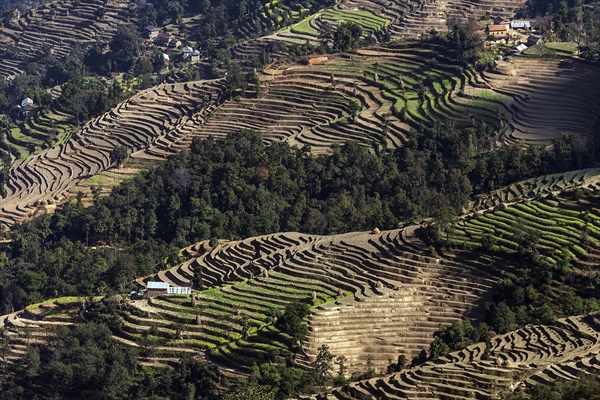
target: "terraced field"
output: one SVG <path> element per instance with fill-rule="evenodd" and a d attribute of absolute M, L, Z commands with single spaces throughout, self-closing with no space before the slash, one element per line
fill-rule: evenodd
<path fill-rule="evenodd" d="M 552 194 L 558 194 L 564 191 L 571 191 L 577 189 L 584 189 L 592 191 L 597 191 L 600 187 L 600 169 L 585 169 L 556 174 L 548 175 L 530 179 L 516 183 L 504 188 L 478 196 L 468 208 L 468 212 L 479 212 L 527 200 L 537 199 L 546 197 Z"/>
<path fill-rule="evenodd" d="M 222 85 L 222 81 L 204 81 L 202 82 L 161 85 L 137 94 L 105 114 L 88 122 L 64 143 L 30 157 L 11 167 L 6 185 L 7 195 L 1 200 L 0 222 L 6 226 L 27 218 L 39 210 L 55 204 L 62 199 L 66 191 L 75 186 L 80 182 L 114 166 L 109 153 L 117 146 L 124 146 L 131 152 L 150 148 L 147 154 L 139 157 L 164 159 L 170 153 L 167 145 L 177 140 L 180 134 L 180 129 L 192 116 L 198 120 L 206 117 L 220 100 Z"/>
<path fill-rule="evenodd" d="M 597 67 L 568 60 L 547 60 L 524 57 L 513 57 L 509 63 L 501 62 L 495 72 L 485 72 L 483 78 L 496 95 L 496 100 L 504 104 L 503 110 L 509 126 L 502 136 L 502 140 L 507 143 L 521 142 L 528 143 L 546 143 L 560 137 L 561 132 L 571 132 L 588 139 L 592 137 L 600 112 L 600 75 Z"/>
<path fill-rule="evenodd" d="M 210 360 L 224 367 L 243 368 L 277 354 L 285 355 L 290 347 L 290 338 L 274 326 L 272 316 L 282 311 L 290 301 L 307 300 L 314 310 L 309 319 L 309 334 L 303 345 L 303 354 L 296 359 L 301 363 L 310 363 L 322 343 L 330 344 L 332 352 L 348 356 L 349 372 L 363 371 L 366 357 L 373 356 L 373 365 L 379 370 L 385 370 L 389 358 L 395 358 L 399 354 L 415 355 L 428 344 L 440 323 L 457 321 L 474 309 L 496 281 L 490 274 L 491 268 L 486 265 L 486 272 L 481 267 L 488 259 L 464 263 L 453 256 L 438 258 L 425 256 L 402 238 L 402 231 L 391 231 L 380 234 L 356 233 L 324 237 L 286 233 L 247 239 L 239 242 L 227 242 L 172 269 L 160 273 L 152 278 L 178 285 L 188 285 L 194 274 L 200 274 L 204 290 L 197 292 L 195 300 L 180 298 L 153 299 L 148 302 L 136 302 L 124 317 L 123 338 L 136 342 L 149 325 L 158 326 L 161 346 L 173 346 L 173 352 L 191 343 L 201 349 L 205 349 Z M 181 338 L 174 341 L 172 325 L 174 320 L 185 324 Z M 360 330 L 356 325 L 357 318 L 374 321 L 367 333 L 362 322 Z M 440 277 L 453 271 L 454 276 L 446 280 Z M 377 342 L 364 339 L 378 337 Z"/>
<path fill-rule="evenodd" d="M 60 200 L 66 190 L 110 166 L 108 155 L 115 145 L 126 145 L 133 153 L 126 167 L 135 169 L 147 168 L 188 147 L 193 138 L 223 137 L 242 128 L 261 132 L 266 142 L 284 140 L 292 145 L 310 146 L 312 153 L 329 153 L 331 145 L 353 140 L 367 146 L 378 145 L 393 149 L 403 146 L 411 135 L 411 130 L 433 125 L 440 120 L 452 120 L 460 125 L 471 126 L 474 119 L 482 119 L 500 131 L 505 142 L 547 143 L 562 131 L 569 129 L 584 141 L 592 135 L 598 106 L 597 97 L 600 85 L 581 86 L 577 95 L 565 96 L 566 103 L 557 103 L 555 99 L 573 79 L 576 85 L 586 85 L 582 81 L 594 82 L 596 67 L 579 64 L 562 64 L 555 60 L 513 58 L 518 74 L 512 77 L 502 65 L 500 73 L 478 74 L 452 58 L 440 46 L 406 43 L 358 50 L 356 54 L 315 58 L 309 65 L 274 65 L 259 73 L 260 91 L 256 98 L 244 97 L 223 102 L 220 97 L 222 82 L 199 82 L 162 86 L 142 92 L 86 125 L 66 142 L 29 158 L 11 169 L 8 184 L 8 196 L 1 201 L 0 221 L 7 225 L 28 217 L 37 207 Z M 12 139 L 25 158 L 32 144 L 36 153 L 44 144 L 33 136 Z M 71 152 L 93 161 L 74 168 Z M 69 166 L 48 168 L 44 159 L 59 160 Z M 41 122 L 34 120 L 27 123 L 41 130 Z M 168 122 L 160 121 L 161 115 L 167 115 Z M 119 134 L 106 135 L 113 130 Z M 63 140 L 58 134 L 57 143 Z M 66 125 L 62 137 L 66 137 Z"/>
<path fill-rule="evenodd" d="M 129 1 L 125 0 L 111 0 L 106 2 L 99 0 L 83 0 L 79 1 L 65 0 L 59 0 L 31 9 L 19 19 L 0 29 L 0 43 L 7 45 L 13 45 L 14 55 L 0 59 L 0 79 L 11 79 L 22 72 L 25 65 L 29 62 L 36 60 L 44 48 L 48 48 L 54 56 L 59 57 L 67 55 L 75 44 L 82 45 L 91 44 L 97 41 L 108 42 L 117 29 L 118 25 L 124 23 L 133 17 L 133 10 Z M 102 17 L 97 12 L 101 9 L 105 11 Z"/>
<path fill-rule="evenodd" d="M 495 398 L 503 391 L 513 390 L 520 384 L 531 385 L 545 384 L 560 380 L 568 380 L 577 379 L 579 374 L 586 373 L 597 374 L 600 368 L 600 313 L 561 319 L 550 325 L 532 325 L 491 339 L 488 346 L 484 343 L 473 345 L 437 360 L 427 362 L 418 367 L 382 377 L 352 383 L 322 395 L 310 397 L 315 400 L 334 399 L 456 399 Z"/>
<path fill-rule="evenodd" d="M 65 142 L 69 137 L 73 129 L 73 117 L 57 110 L 47 110 L 38 113 L 33 117 L 29 118 L 8 132 L 7 139 L 9 145 L 16 149 L 21 156 L 19 159 L 24 159 L 31 154 L 40 152 L 40 151 Z"/>
<path fill-rule="evenodd" d="M 238 59 L 252 60 L 257 58 L 264 47 L 279 43 L 302 45 L 306 43 L 318 45 L 324 40 L 331 42 L 331 32 L 341 20 L 357 22 L 363 29 L 365 37 L 369 35 L 379 41 L 383 32 L 389 33 L 392 39 L 418 39 L 428 36 L 431 31 L 446 32 L 454 21 L 466 22 L 470 18 L 477 20 L 488 15 L 505 19 L 514 17 L 516 11 L 525 5 L 526 0 L 508 0 L 499 2 L 490 0 L 399 0 L 386 1 L 378 0 L 342 0 L 334 6 L 312 13 L 306 13 L 310 10 L 297 10 L 290 13 L 286 7 L 280 7 L 280 2 L 270 2 L 268 8 L 259 12 L 259 16 L 252 16 L 247 23 L 247 27 L 237 32 L 240 37 L 248 39 L 233 48 L 233 55 Z M 296 22 L 283 28 L 281 14 L 288 14 L 287 20 Z M 261 31 L 266 35 L 254 39 L 255 25 L 261 26 Z M 275 33 L 267 34 L 277 29 Z"/>
<path fill-rule="evenodd" d="M 454 225 L 448 232 L 448 240 L 453 243 L 478 247 L 484 235 L 493 236 L 495 250 L 511 254 L 515 254 L 527 246 L 535 246 L 545 261 L 551 264 L 558 264 L 565 254 L 582 265 L 597 263 L 596 252 L 600 244 L 600 217 L 598 217 L 598 200 L 595 196 L 578 199 L 575 195 L 566 193 L 556 199 L 551 198 L 521 202 L 505 207 L 500 207 L 490 211 L 468 217 Z M 531 232 L 532 237 L 526 237 L 527 232 Z"/>
<path fill-rule="evenodd" d="M 516 10 L 524 6 L 525 0 L 509 0 L 500 2 L 488 0 L 438 0 L 392 1 L 386 2 L 378 0 L 343 0 L 335 6 L 320 11 L 313 15 L 307 16 L 296 24 L 281 30 L 274 34 L 266 37 L 267 39 L 300 44 L 307 42 L 317 44 L 342 20 L 355 22 L 362 26 L 365 36 L 372 34 L 377 39 L 380 31 L 388 31 L 393 39 L 416 39 L 429 34 L 432 29 L 442 32 L 448 31 L 448 27 L 453 21 L 466 22 L 470 18 L 477 20 L 486 15 L 502 18 L 510 18 L 514 17 Z M 277 26 L 271 22 L 270 27 Z"/>
<path fill-rule="evenodd" d="M 466 22 L 471 18 L 477 21 L 482 17 L 487 15 L 504 19 L 511 18 L 515 15 L 516 11 L 524 6 L 527 1 L 521 0 L 507 0 L 503 1 L 483 0 L 425 0 L 419 7 L 404 15 L 398 23 L 391 26 L 390 30 L 394 37 L 407 38 L 419 38 L 423 33 L 427 34 L 433 29 L 440 32 L 445 32 L 454 21 Z"/>
<path fill-rule="evenodd" d="M 309 334 L 302 346 L 304 350 L 298 361 L 306 364 L 313 359 L 320 344 L 328 343 L 334 353 L 345 354 L 349 360 L 349 373 L 364 370 L 365 357 L 372 357 L 376 370 L 385 370 L 389 358 L 395 359 L 399 354 L 414 355 L 427 346 L 439 324 L 457 321 L 476 310 L 496 282 L 493 260 L 483 259 L 470 260 L 453 255 L 431 257 L 415 247 L 415 239 L 402 230 L 379 233 L 354 233 L 331 236 L 312 236 L 295 233 L 275 234 L 231 242 L 222 242 L 212 250 L 201 243 L 188 249 L 191 259 L 152 278 L 178 285 L 188 285 L 195 273 L 201 278 L 202 290 L 195 292 L 193 298 L 173 296 L 134 301 L 121 311 L 122 329 L 114 337 L 121 342 L 144 349 L 144 360 L 159 366 L 175 361 L 182 351 L 193 352 L 223 367 L 244 371 L 253 363 L 288 355 L 291 342 L 290 337 L 278 329 L 275 319 L 291 301 L 306 301 L 314 311 L 309 319 Z M 44 321 L 49 313 L 32 316 L 25 311 L 4 319 L 32 325 L 36 322 L 25 322 L 28 318 Z M 9 326 L 11 332 L 22 335 L 18 327 Z M 362 321 L 360 328 L 356 325 L 359 317 Z M 375 338 L 367 343 L 364 337 Z"/>
<path fill-rule="evenodd" d="M 352 22 L 358 24 L 363 30 L 362 39 L 370 36 L 374 38 L 390 24 L 390 19 L 376 15 L 370 11 L 363 9 L 341 9 L 337 7 L 332 7 L 305 18 L 301 21 L 291 26 L 285 28 L 267 37 L 268 39 L 290 43 L 301 44 L 307 42 L 317 45 L 329 34 L 334 31 L 339 24 L 343 22 Z"/>
<path fill-rule="evenodd" d="M 0 355 L 0 359 L 9 364 L 18 362 L 25 353 L 28 346 L 45 346 L 53 334 L 53 330 L 58 326 L 70 325 L 78 320 L 78 315 L 87 300 L 82 297 L 64 297 L 30 305 L 24 310 L 0 316 L 0 335 L 8 340 L 9 347 L 6 352 Z M 95 297 L 92 301 L 99 301 L 101 297 Z"/>
<path fill-rule="evenodd" d="M 500 126 L 497 120 L 498 104 L 470 95 L 486 84 L 480 78 L 461 63 L 446 56 L 446 51 L 438 46 L 406 44 L 392 47 L 360 50 L 356 54 L 343 57 L 322 57 L 317 64 L 305 66 L 279 66 L 265 69 L 261 77 L 262 84 L 259 99 L 246 99 L 225 104 L 204 127 L 196 126 L 190 137 L 222 136 L 237 129 L 253 129 L 262 133 L 269 140 L 285 140 L 292 144 L 309 145 L 314 152 L 326 152 L 332 143 L 355 140 L 364 144 L 381 143 L 390 148 L 397 148 L 406 143 L 411 129 L 423 125 L 433 125 L 437 119 L 450 119 L 469 125 L 474 116 Z M 352 101 L 360 107 L 354 118 L 350 118 Z"/>

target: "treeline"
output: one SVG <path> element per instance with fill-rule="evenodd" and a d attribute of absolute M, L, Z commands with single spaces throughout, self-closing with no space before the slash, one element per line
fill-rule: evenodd
<path fill-rule="evenodd" d="M 335 4 L 330 0 L 307 0 L 300 2 L 285 0 L 265 7 L 267 1 L 255 0 L 203 0 L 199 1 L 177 0 L 159 0 L 150 2 L 138 1 L 139 9 L 139 26 L 144 27 L 148 25 L 163 26 L 169 24 L 182 24 L 184 16 L 203 16 L 202 21 L 195 29 L 189 32 L 191 40 L 199 41 L 204 45 L 209 45 L 214 40 L 236 32 L 243 26 L 247 32 L 256 36 L 273 31 L 280 27 L 288 25 L 296 20 L 301 16 L 308 16 L 323 8 Z M 272 26 L 263 27 L 259 21 L 267 18 Z M 264 17 L 259 14 L 265 13 Z"/>
<path fill-rule="evenodd" d="M 569 381 L 556 379 L 552 384 L 537 385 L 529 387 L 522 385 L 516 390 L 501 397 L 504 400 L 595 400 L 600 398 L 600 376 L 596 374 L 586 374 L 575 380 Z"/>
<path fill-rule="evenodd" d="M 101 78 L 99 75 L 107 75 L 113 72 L 125 72 L 124 81 L 137 76 L 136 88 L 150 87 L 158 82 L 152 75 L 162 67 L 157 54 L 142 54 L 139 34 L 134 26 L 122 25 L 108 45 L 109 52 L 103 52 L 104 44 L 98 44 L 88 50 L 76 45 L 68 56 L 57 58 L 49 52 L 42 54 L 37 61 L 29 63 L 25 69 L 25 73 L 15 76 L 12 80 L 3 82 L 0 88 L 0 113 L 5 115 L 4 119 L 12 115 L 23 98 L 30 97 L 43 109 L 52 106 L 74 116 L 78 123 L 105 112 L 129 95 L 117 82 Z M 56 85 L 64 85 L 60 97 L 54 101 L 47 89 Z M 5 55 L 9 57 L 17 50 L 9 47 L 0 53 L 0 57 Z"/>
<path fill-rule="evenodd" d="M 527 11 L 531 17 L 540 17 L 541 27 L 547 40 L 574 41 L 579 45 L 582 57 L 593 60 L 598 60 L 600 52 L 600 10 L 593 0 L 532 0 L 528 2 Z"/>
<path fill-rule="evenodd" d="M 171 368 L 159 368 L 145 367 L 139 363 L 138 357 L 144 354 L 144 348 L 134 348 L 122 346 L 112 339 L 112 332 L 106 324 L 92 319 L 82 320 L 71 326 L 61 326 L 56 331 L 56 336 L 49 345 L 28 345 L 25 354 L 18 364 L 0 364 L 0 400 L 40 400 L 51 399 L 78 400 L 83 398 L 91 400 L 140 400 L 144 399 L 163 400 L 281 400 L 296 396 L 300 393 L 312 393 L 325 389 L 325 385 L 332 383 L 341 384 L 346 383 L 343 375 L 347 369 L 345 357 L 334 357 L 325 345 L 320 348 L 312 369 L 302 369 L 289 360 L 282 362 L 269 362 L 253 366 L 250 376 L 246 378 L 227 379 L 217 368 L 185 355 Z M 8 339 L 0 332 L 0 362 L 9 347 L 4 345 Z M 103 316 L 111 315 L 109 311 L 104 310 Z M 372 368 L 368 376 L 375 376 Z"/>
<path fill-rule="evenodd" d="M 225 382 L 216 368 L 202 364 L 188 356 L 184 356 L 174 368 L 149 368 L 141 366 L 137 359 L 138 353 L 136 349 L 123 347 L 114 341 L 110 329 L 102 323 L 88 322 L 68 327 L 59 327 L 51 347 L 27 346 L 26 353 L 20 363 L 10 371 L 10 379 L 0 379 L 0 400 L 63 399 L 86 399 L 93 400 L 120 399 L 187 400 L 192 399 L 215 400 L 220 398 L 217 388 Z M 6 373 L 6 366 L 2 365 L 2 372 Z M 4 336 L 0 335 L 0 341 L 7 340 Z M 0 342 L 0 351 L 4 348 Z"/>
<path fill-rule="evenodd" d="M 0 260 L 0 312 L 6 313 L 41 299 L 65 295 L 85 295 L 127 291 L 130 279 L 151 273 L 161 262 L 177 262 L 177 249 L 199 240 L 213 238 L 235 239 L 281 231 L 300 231 L 321 234 L 331 234 L 375 228 L 394 228 L 402 221 L 458 213 L 472 194 L 497 188 L 514 181 L 547 173 L 583 167 L 577 162 L 588 159 L 580 155 L 570 136 L 565 136 L 555 147 L 558 151 L 540 147 L 505 147 L 492 152 L 480 152 L 493 130 L 480 123 L 477 128 L 459 128 L 453 125 L 440 125 L 415 135 L 406 147 L 393 152 L 361 146 L 353 142 L 335 149 L 332 155 L 313 156 L 305 149 L 290 148 L 287 144 L 278 142 L 265 147 L 259 134 L 247 132 L 234 133 L 224 140 L 195 140 L 190 149 L 157 168 L 143 173 L 113 190 L 109 197 L 95 199 L 93 206 L 87 209 L 77 202 L 64 204 L 52 215 L 46 215 L 15 227 L 12 234 L 13 242 L 6 247 Z"/>

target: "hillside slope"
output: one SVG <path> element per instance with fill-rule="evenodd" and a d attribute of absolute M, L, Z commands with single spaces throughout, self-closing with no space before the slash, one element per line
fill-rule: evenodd
<path fill-rule="evenodd" d="M 452 248 L 433 250 L 420 239 L 417 225 L 388 231 L 357 232 L 327 236 L 290 232 L 273 234 L 232 241 L 220 240 L 212 248 L 206 240 L 185 248 L 186 262 L 136 281 L 140 287 L 148 280 L 160 280 L 175 286 L 195 286 L 193 296 L 162 296 L 135 301 L 119 296 L 108 298 L 102 307 L 79 298 L 53 299 L 0 318 L 2 333 L 8 342 L 6 360 L 17 364 L 29 345 L 46 346 L 56 326 L 97 319 L 110 322 L 115 341 L 139 349 L 142 363 L 155 366 L 173 365 L 182 354 L 190 354 L 235 374 L 250 372 L 252 364 L 294 359 L 299 365 L 311 366 L 324 344 L 332 354 L 346 356 L 347 375 L 366 373 L 367 365 L 378 373 L 385 373 L 390 362 L 402 354 L 409 360 L 428 348 L 437 330 L 451 323 L 473 318 L 483 322 L 485 309 L 501 301 L 515 285 L 530 285 L 532 275 L 539 288 L 527 287 L 529 301 L 518 319 L 540 321 L 536 313 L 542 301 L 547 311 L 544 321 L 552 321 L 551 315 L 560 315 L 562 300 L 581 293 L 579 301 L 594 305 L 593 268 L 597 263 L 600 245 L 599 197 L 583 192 L 582 185 L 594 190 L 598 181 L 595 169 L 541 178 L 539 195 L 551 187 L 563 192 L 551 198 L 524 200 L 480 214 L 470 214 L 449 226 L 443 238 Z M 563 319 L 543 325 L 531 325 L 499 337 L 491 332 L 488 344 L 479 344 L 397 374 L 355 383 L 330 393 L 327 398 L 380 398 L 384 396 L 443 398 L 489 397 L 522 383 L 541 384 L 557 379 L 575 379 L 579 371 L 591 370 L 598 363 L 599 314 Z M 280 321 L 289 305 L 298 302 L 308 305 L 307 333 L 302 342 L 296 342 Z M 538 239 L 518 241 L 519 235 L 531 235 Z M 486 234 L 495 240 L 483 240 Z"/>
<path fill-rule="evenodd" d="M 448 399 L 496 398 L 502 391 L 513 390 L 520 385 L 532 385 L 552 383 L 556 380 L 567 380 L 576 379 L 580 373 L 597 373 L 600 363 L 600 312 L 587 315 L 560 319 L 549 325 L 531 325 L 506 334 L 494 337 L 487 343 L 478 343 L 439 359 L 427 362 L 421 366 L 390 375 L 352 383 L 322 395 L 310 397 L 314 399 L 376 399 L 387 398 L 420 399 Z"/>
<path fill-rule="evenodd" d="M 0 79 L 11 79 L 23 71 L 28 62 L 34 61 L 44 50 L 57 57 L 66 56 L 76 46 L 84 46 L 92 44 L 99 40 L 106 42 L 110 40 L 116 31 L 119 24 L 123 24 L 129 21 L 133 16 L 131 2 L 124 0 L 112 0 L 108 1 L 94 0 L 71 1 L 67 0 L 57 0 L 31 9 L 17 19 L 12 19 L 8 25 L 0 29 L 0 43 L 12 49 L 9 56 L 0 59 Z M 99 10 L 103 11 L 101 16 Z"/>
<path fill-rule="evenodd" d="M 9 226 L 61 201 L 66 192 L 81 181 L 115 165 L 110 154 L 117 146 L 125 146 L 130 152 L 154 146 L 160 149 L 162 144 L 171 142 L 180 135 L 179 129 L 192 117 L 201 119 L 211 112 L 221 96 L 222 88 L 222 81 L 202 81 L 202 82 L 162 85 L 139 93 L 118 105 L 112 110 L 88 122 L 64 143 L 28 158 L 12 166 L 6 182 L 6 195 L 0 203 L 0 221 L 4 226 Z"/>
<path fill-rule="evenodd" d="M 486 257 L 464 257 L 460 255 L 430 256 L 414 247 L 410 232 L 396 230 L 379 233 L 353 233 L 329 236 L 302 235 L 295 233 L 276 234 L 219 244 L 216 248 L 197 256 L 172 269 L 158 274 L 155 278 L 177 285 L 188 285 L 196 273 L 203 287 L 191 298 L 176 296 L 129 302 L 118 312 L 121 328 L 115 332 L 115 339 L 132 346 L 144 346 L 145 335 L 153 328 L 153 350 L 143 354 L 153 363 L 173 362 L 181 352 L 193 352 L 224 367 L 244 371 L 254 362 L 265 360 L 274 351 L 285 357 L 293 343 L 272 317 L 294 301 L 308 302 L 313 311 L 308 321 L 309 333 L 303 344 L 304 354 L 296 359 L 303 364 L 312 362 L 321 343 L 329 344 L 333 352 L 348 356 L 349 373 L 362 372 L 367 357 L 373 358 L 373 365 L 379 371 L 384 371 L 390 358 L 395 359 L 398 354 L 414 355 L 427 346 L 440 325 L 457 321 L 474 314 L 497 282 L 495 261 Z M 11 344 L 11 352 L 16 358 L 25 337 L 46 337 L 50 324 L 68 319 L 55 317 L 62 312 L 32 312 L 32 309 L 3 318 Z M 358 317 L 362 320 L 359 330 L 355 325 Z"/>
<path fill-rule="evenodd" d="M 392 149 L 402 147 L 415 131 L 419 132 L 423 126 L 434 126 L 438 120 L 450 120 L 462 126 L 472 126 L 475 120 L 481 120 L 501 131 L 495 142 L 549 143 L 565 131 L 573 133 L 583 141 L 593 136 L 600 105 L 596 100 L 600 86 L 593 84 L 598 76 L 596 67 L 575 62 L 543 61 L 517 57 L 512 60 L 516 73 L 493 72 L 480 74 L 453 58 L 445 48 L 429 44 L 406 43 L 358 50 L 356 54 L 322 57 L 310 65 L 278 64 L 267 67 L 259 74 L 260 90 L 258 95 L 225 101 L 222 95 L 226 81 L 202 81 L 160 86 L 139 93 L 103 115 L 88 122 L 65 143 L 11 166 L 6 186 L 7 196 L 0 201 L 0 222 L 6 226 L 25 219 L 36 212 L 63 199 L 67 190 L 76 191 L 79 182 L 111 167 L 110 151 L 118 145 L 126 146 L 133 154 L 127 166 L 137 168 L 151 166 L 187 148 L 194 138 L 219 137 L 241 130 L 251 130 L 261 133 L 266 142 L 282 140 L 298 146 L 309 146 L 313 153 L 328 153 L 332 145 L 354 140 L 364 145 Z M 575 85 L 578 89 L 562 96 L 563 100 L 558 107 L 555 98 L 565 92 L 564 88 Z"/>

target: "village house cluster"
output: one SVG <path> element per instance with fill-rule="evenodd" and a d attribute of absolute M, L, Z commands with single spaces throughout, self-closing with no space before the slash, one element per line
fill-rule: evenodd
<path fill-rule="evenodd" d="M 534 21 L 524 20 L 500 20 L 486 25 L 484 29 L 481 30 L 481 34 L 489 40 L 495 41 L 498 40 L 505 40 L 507 44 L 510 42 L 515 46 L 511 52 L 518 53 L 522 52 L 528 48 L 535 45 L 541 44 L 543 40 L 539 32 L 539 28 Z"/>
<path fill-rule="evenodd" d="M 156 46 L 164 50 L 161 56 L 164 65 L 168 65 L 172 60 L 173 56 L 176 56 L 179 61 L 187 63 L 198 63 L 201 59 L 200 54 L 200 50 L 189 45 L 183 46 L 182 41 L 175 37 L 170 33 L 155 26 L 149 25 L 144 28 L 143 36 Z"/>

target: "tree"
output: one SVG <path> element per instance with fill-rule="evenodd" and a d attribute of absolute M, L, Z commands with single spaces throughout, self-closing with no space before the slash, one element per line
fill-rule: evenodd
<path fill-rule="evenodd" d="M 337 28 L 333 35 L 333 47 L 334 51 L 347 51 L 354 50 L 358 46 L 358 42 L 362 34 L 362 30 L 361 26 L 353 22 L 342 22 Z"/>
<path fill-rule="evenodd" d="M 407 359 L 405 355 L 399 355 L 397 360 L 396 367 L 396 371 L 400 371 L 404 369 L 405 368 L 407 363 Z"/>
<path fill-rule="evenodd" d="M 119 25 L 117 31 L 109 44 L 110 51 L 108 55 L 108 62 L 114 64 L 117 70 L 123 72 L 127 71 L 132 67 L 139 56 L 141 51 L 139 33 L 133 25 Z"/>
<path fill-rule="evenodd" d="M 128 155 L 128 148 L 122 145 L 117 145 L 111 150 L 110 155 L 110 159 L 112 164 L 118 166 L 120 166 L 126 159 Z"/>
<path fill-rule="evenodd" d="M 346 376 L 347 368 L 346 363 L 347 359 L 345 356 L 341 355 L 336 357 L 335 358 L 335 363 L 338 367 L 338 370 L 337 375 L 335 379 L 335 384 L 338 385 L 343 385 L 346 381 L 345 374 Z"/>
<path fill-rule="evenodd" d="M 350 110 L 350 114 L 353 120 L 355 120 L 357 115 L 358 115 L 361 110 L 361 106 L 360 105 L 357 101 L 353 100 L 349 103 Z"/>
<path fill-rule="evenodd" d="M 275 390 L 267 386 L 250 385 L 237 390 L 230 394 L 224 396 L 223 399 L 226 400 L 275 400 Z"/>
<path fill-rule="evenodd" d="M 308 316 L 310 309 L 306 303 L 298 302 L 292 302 L 286 306 L 284 313 L 278 321 L 280 328 L 285 332 L 291 336 L 295 344 L 299 345 L 307 334 L 308 328 L 304 322 L 305 317 Z"/>
<path fill-rule="evenodd" d="M 333 363 L 334 357 L 331 353 L 328 345 L 322 344 L 318 349 L 318 353 L 314 362 L 313 361 L 313 365 L 317 381 L 317 384 L 322 386 L 326 384 L 331 377 L 331 372 L 333 368 Z"/>
<path fill-rule="evenodd" d="M 366 370 L 362 377 L 364 379 L 369 379 L 375 376 L 376 371 L 375 370 L 373 366 L 373 356 L 370 354 L 367 355 L 366 364 Z"/>
<path fill-rule="evenodd" d="M 414 357 L 411 363 L 411 367 L 417 366 L 422 364 L 426 362 L 428 357 L 427 355 L 427 351 L 424 349 L 422 349 L 418 355 L 419 356 Z"/>
<path fill-rule="evenodd" d="M 512 330 L 516 327 L 515 322 L 515 314 L 505 302 L 501 302 L 501 303 L 493 307 L 491 311 L 491 315 L 490 322 L 492 327 L 495 331 L 500 333 L 504 333 L 508 332 Z"/>
<path fill-rule="evenodd" d="M 37 376 L 40 369 L 41 364 L 40 353 L 38 348 L 34 346 L 28 346 L 24 357 L 22 367 L 24 375 L 30 382 L 33 378 Z"/>
<path fill-rule="evenodd" d="M 2 361 L 2 369 L 3 371 L 6 366 L 6 362 L 7 363 L 6 357 L 10 352 L 10 342 L 7 335 L 6 336 L 6 332 L 5 328 L 0 328 L 0 358 Z"/>
<path fill-rule="evenodd" d="M 430 345 L 430 358 L 433 359 L 438 359 L 438 358 L 446 355 L 450 352 L 450 348 L 448 346 L 443 340 L 436 336 Z"/>

